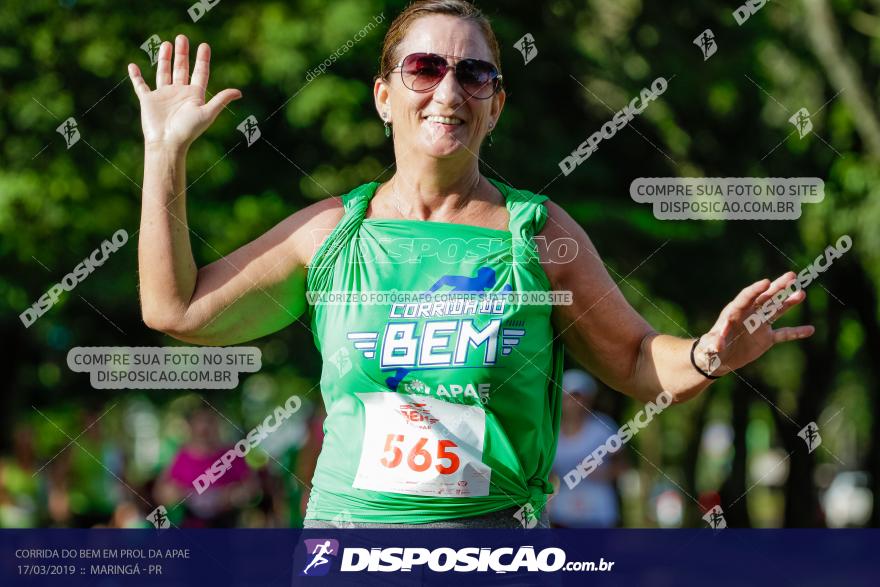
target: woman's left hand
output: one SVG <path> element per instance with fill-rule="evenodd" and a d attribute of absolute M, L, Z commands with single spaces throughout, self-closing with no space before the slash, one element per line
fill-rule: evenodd
<path fill-rule="evenodd" d="M 812 335 L 816 329 L 811 325 L 773 329 L 772 324 L 794 306 L 806 299 L 806 291 L 799 289 L 787 296 L 785 290 L 798 279 L 794 272 L 787 272 L 771 283 L 769 279 L 764 279 L 745 288 L 724 308 L 715 324 L 709 332 L 703 335 L 695 351 L 695 358 L 699 366 L 713 375 L 722 375 L 751 363 L 777 343 L 806 338 Z M 766 309 L 761 307 L 769 301 Z"/>

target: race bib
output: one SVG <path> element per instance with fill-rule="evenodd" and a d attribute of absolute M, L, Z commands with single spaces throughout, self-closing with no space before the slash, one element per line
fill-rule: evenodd
<path fill-rule="evenodd" d="M 391 493 L 447 497 L 471 497 L 488 495 L 491 469 L 482 462 L 485 427 L 485 412 L 479 407 L 451 403 L 431 397 L 418 397 L 392 392 L 357 393 L 365 408 L 365 422 L 361 456 L 353 487 Z"/>

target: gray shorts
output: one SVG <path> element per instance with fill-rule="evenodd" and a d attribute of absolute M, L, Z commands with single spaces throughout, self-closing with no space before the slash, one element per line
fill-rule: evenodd
<path fill-rule="evenodd" d="M 451 529 L 473 529 L 486 528 L 523 529 L 522 523 L 513 515 L 521 508 L 509 508 L 479 516 L 432 522 L 421 524 L 360 522 L 333 522 L 324 520 L 308 519 L 304 521 L 303 529 L 335 529 L 358 528 L 377 528 L 394 529 L 398 528 Z M 535 528 L 550 528 L 546 507 Z"/>

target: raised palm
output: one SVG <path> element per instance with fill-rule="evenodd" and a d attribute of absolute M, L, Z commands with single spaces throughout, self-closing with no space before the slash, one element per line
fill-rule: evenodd
<path fill-rule="evenodd" d="M 787 288 L 798 278 L 794 272 L 787 272 L 772 282 L 766 279 L 757 282 L 743 289 L 735 299 L 724 308 L 712 329 L 702 337 L 704 347 L 717 356 L 719 369 L 715 373 L 722 374 L 737 369 L 755 360 L 777 343 L 807 338 L 816 331 L 812 324 L 774 329 L 772 324 L 790 309 L 803 301 L 806 297 L 805 291 L 798 289 L 794 294 L 786 295 L 769 321 L 763 323 L 750 334 L 745 326 L 745 320 L 766 302 L 780 293 L 787 294 Z"/>
<path fill-rule="evenodd" d="M 170 42 L 163 43 L 159 50 L 156 77 L 156 89 L 151 91 L 136 64 L 129 64 L 128 72 L 141 106 L 141 118 L 145 144 L 163 144 L 173 147 L 187 147 L 206 130 L 228 103 L 242 96 L 238 89 L 224 89 L 206 103 L 205 97 L 210 67 L 210 46 L 204 43 L 199 46 L 191 81 L 189 73 L 189 45 L 187 37 L 178 34 L 174 48 L 174 63 L 172 68 L 172 46 Z"/>

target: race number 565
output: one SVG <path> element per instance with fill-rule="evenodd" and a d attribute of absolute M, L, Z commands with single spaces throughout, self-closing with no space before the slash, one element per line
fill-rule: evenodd
<path fill-rule="evenodd" d="M 384 455 L 380 460 L 381 465 L 391 469 L 402 465 L 405 451 L 406 455 L 406 466 L 411 470 L 417 472 L 427 471 L 432 465 L 441 474 L 451 474 L 458 470 L 460 463 L 459 455 L 449 449 L 458 447 L 453 441 L 445 439 L 438 440 L 435 446 L 428 447 L 430 439 L 425 437 L 418 437 L 407 451 L 406 447 L 412 440 L 411 436 L 408 440 L 405 435 L 392 433 L 386 436 L 384 451 Z"/>

